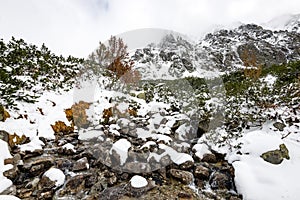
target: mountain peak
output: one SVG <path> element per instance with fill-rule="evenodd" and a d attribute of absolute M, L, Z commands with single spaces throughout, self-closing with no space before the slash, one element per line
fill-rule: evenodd
<path fill-rule="evenodd" d="M 294 31 L 300 33 L 300 14 L 286 14 L 277 17 L 262 25 L 265 27 L 274 30 L 281 30 Z"/>

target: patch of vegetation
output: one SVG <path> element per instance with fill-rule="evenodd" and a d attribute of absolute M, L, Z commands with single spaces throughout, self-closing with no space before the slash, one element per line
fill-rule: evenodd
<path fill-rule="evenodd" d="M 0 89 L 1 103 L 6 107 L 15 107 L 15 101 L 22 101 L 32 103 L 46 90 L 54 90 L 61 89 L 68 90 L 73 85 L 75 81 L 74 77 L 76 77 L 79 71 L 80 67 L 84 60 L 70 56 L 66 58 L 53 54 L 44 44 L 39 48 L 34 45 L 28 44 L 22 39 L 17 40 L 13 37 L 7 44 L 0 38 Z"/>

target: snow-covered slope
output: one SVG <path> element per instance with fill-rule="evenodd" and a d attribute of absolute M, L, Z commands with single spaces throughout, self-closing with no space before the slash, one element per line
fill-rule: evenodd
<path fill-rule="evenodd" d="M 159 43 L 154 43 L 150 44 L 146 47 L 133 50 L 130 55 L 135 62 L 135 68 L 140 71 L 144 79 L 172 79 L 190 76 L 199 77 L 214 77 L 218 76 L 224 72 L 234 71 L 240 68 L 244 68 L 245 64 L 252 60 L 252 65 L 256 67 L 259 66 L 268 67 L 274 64 L 280 64 L 300 59 L 300 53 L 299 49 L 300 43 L 300 33 L 294 31 L 295 27 L 299 27 L 298 22 L 298 16 L 293 16 L 293 18 L 288 20 L 283 30 L 276 31 L 253 24 L 244 24 L 232 29 L 221 29 L 207 35 L 198 41 L 189 40 L 186 36 L 182 37 L 178 35 L 169 34 L 163 37 Z"/>
<path fill-rule="evenodd" d="M 286 14 L 275 18 L 264 24 L 261 25 L 265 27 L 274 30 L 281 30 L 294 31 L 299 33 L 300 31 L 300 14 L 296 14 L 294 15 L 290 14 Z"/>

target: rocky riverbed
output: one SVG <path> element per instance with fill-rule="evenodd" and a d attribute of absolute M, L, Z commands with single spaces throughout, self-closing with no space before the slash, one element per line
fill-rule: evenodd
<path fill-rule="evenodd" d="M 11 153 L 13 157 L 5 160 L 5 164 L 12 164 L 14 167 L 3 174 L 12 181 L 13 185 L 1 193 L 14 195 L 22 199 L 113 199 L 232 199 L 243 199 L 236 192 L 234 182 L 234 169 L 228 162 L 224 160 L 224 155 L 214 152 L 210 154 L 205 154 L 201 160 L 195 156 L 191 150 L 190 154 L 195 158 L 194 162 L 188 161 L 180 165 L 172 164 L 153 171 L 151 171 L 137 174 L 147 180 L 147 185 L 142 187 L 138 187 L 132 183 L 131 179 L 136 173 L 118 170 L 114 167 L 108 166 L 103 163 L 103 157 L 97 156 L 96 152 L 101 152 L 101 146 L 94 142 L 94 146 L 90 141 L 79 140 L 76 132 L 65 134 L 59 133 L 55 134 L 55 139 L 50 139 L 40 138 L 45 144 L 42 149 L 36 150 L 32 152 L 28 151 L 22 151 L 16 146 L 11 149 Z M 49 175 L 49 171 L 53 171 L 59 178 L 56 179 Z M 111 153 L 110 157 L 118 157 Z"/>

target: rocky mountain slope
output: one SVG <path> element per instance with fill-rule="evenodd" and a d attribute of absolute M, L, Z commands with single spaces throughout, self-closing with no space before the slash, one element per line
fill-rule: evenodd
<path fill-rule="evenodd" d="M 271 30 L 255 24 L 245 24 L 233 29 L 224 29 L 208 34 L 201 41 L 189 41 L 184 37 L 168 35 L 158 44 L 153 44 L 141 49 L 136 50 L 132 57 L 137 61 L 136 68 L 141 70 L 144 78 L 151 79 L 151 78 L 158 79 L 174 78 L 192 76 L 198 76 L 202 77 L 213 76 L 220 74 L 215 72 L 228 72 L 244 67 L 247 55 L 250 54 L 255 58 L 255 64 L 268 67 L 274 64 L 282 64 L 291 61 L 299 60 L 300 56 L 300 51 L 299 46 L 300 42 L 299 27 L 300 27 L 299 16 L 295 15 L 286 20 L 282 30 Z M 271 27 L 273 22 L 264 26 Z"/>

